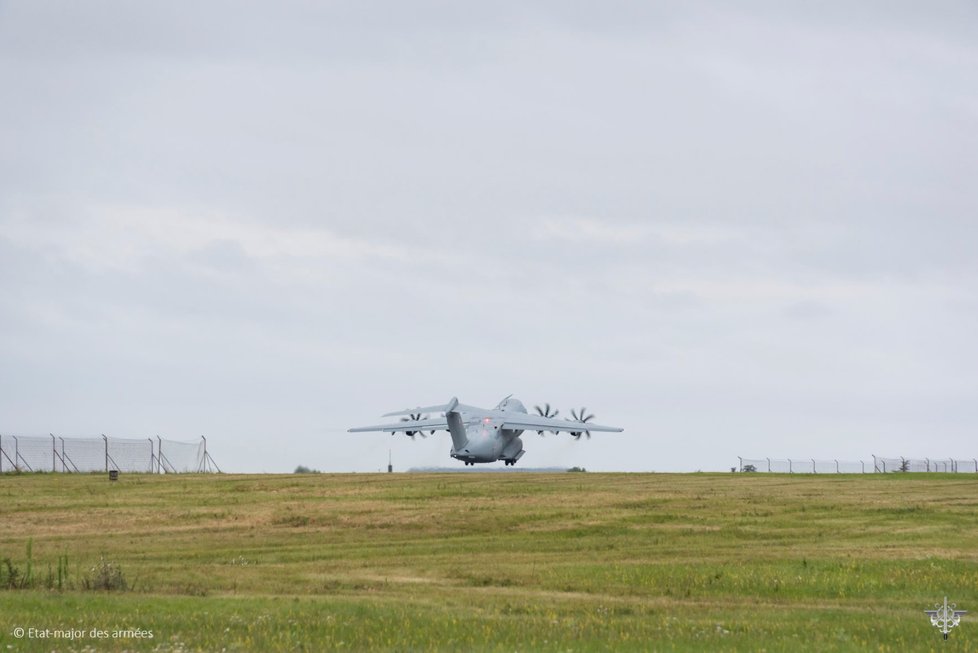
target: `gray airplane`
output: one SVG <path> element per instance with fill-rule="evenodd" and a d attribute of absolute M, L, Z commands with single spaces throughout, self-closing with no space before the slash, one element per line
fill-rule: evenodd
<path fill-rule="evenodd" d="M 427 431 L 433 434 L 438 430 L 448 430 L 453 444 L 450 455 L 468 465 L 504 461 L 506 465 L 514 465 L 525 453 L 520 435 L 525 431 L 537 431 L 541 436 L 546 431 L 555 433 L 565 432 L 578 439 L 585 434 L 589 439 L 591 431 L 622 432 L 622 428 L 603 426 L 590 423 L 594 416 L 588 415 L 583 407 L 579 414 L 572 409 L 573 420 L 556 419 L 559 410 L 551 413 L 549 403 L 544 410 L 535 406 L 538 415 L 530 415 L 522 403 L 510 395 L 504 399 L 492 410 L 460 404 L 456 398 L 443 405 L 419 407 L 386 413 L 383 417 L 404 416 L 399 423 L 352 428 L 348 432 L 404 432 L 407 436 L 423 435 Z M 442 413 L 440 417 L 429 418 L 425 413 Z"/>

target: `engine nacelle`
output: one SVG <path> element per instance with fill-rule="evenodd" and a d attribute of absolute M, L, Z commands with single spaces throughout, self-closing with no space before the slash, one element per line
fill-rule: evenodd
<path fill-rule="evenodd" d="M 522 440 L 518 437 L 511 440 L 506 446 L 501 453 L 500 458 L 507 460 L 513 460 L 518 459 L 523 450 L 523 445 Z"/>

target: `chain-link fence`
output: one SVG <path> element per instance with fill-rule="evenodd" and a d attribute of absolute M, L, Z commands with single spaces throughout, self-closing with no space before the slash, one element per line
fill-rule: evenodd
<path fill-rule="evenodd" d="M 160 437 L 140 439 L 110 437 L 103 435 L 92 437 L 35 436 L 0 434 L 0 472 L 77 472 L 116 471 L 154 473 L 184 473 L 220 471 L 207 449 L 206 439 L 202 436 L 199 441 L 187 442 L 164 439 Z"/>
<path fill-rule="evenodd" d="M 896 457 L 892 458 L 874 456 L 869 460 L 854 461 L 815 459 L 785 459 L 767 458 L 761 459 L 739 458 L 739 472 L 791 473 L 870 473 L 915 472 L 972 473 L 978 473 L 978 459 L 925 459 Z"/>

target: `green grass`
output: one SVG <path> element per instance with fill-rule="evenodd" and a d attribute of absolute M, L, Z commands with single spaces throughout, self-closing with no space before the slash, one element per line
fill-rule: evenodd
<path fill-rule="evenodd" d="M 23 569 L 30 562 L 35 577 L 59 577 L 59 586 L 0 590 L 0 651 L 222 651 L 420 650 L 577 651 L 632 650 L 677 651 L 974 651 L 978 645 L 978 476 L 895 474 L 889 475 L 591 474 L 509 474 L 206 476 L 123 475 L 115 484 L 99 475 L 0 475 L 0 556 Z M 945 596 L 971 612 L 945 643 L 922 612 Z M 119 567 L 129 591 L 86 591 L 86 580 L 100 563 Z M 16 628 L 84 630 L 77 640 L 13 637 Z M 154 638 L 110 637 L 119 629 L 152 631 Z M 94 627 L 109 637 L 88 637 Z M 63 560 L 68 578 L 60 583 Z"/>

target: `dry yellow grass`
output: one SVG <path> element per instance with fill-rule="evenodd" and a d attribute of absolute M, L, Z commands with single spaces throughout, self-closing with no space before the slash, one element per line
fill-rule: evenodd
<path fill-rule="evenodd" d="M 0 477 L 0 554 L 22 564 L 27 540 L 33 540 L 33 558 L 41 567 L 67 553 L 75 580 L 101 555 L 120 565 L 135 588 L 124 600 L 73 590 L 61 593 L 5 591 L 3 620 L 37 618 L 66 621 L 79 608 L 95 620 L 117 620 L 133 606 L 160 630 L 177 635 L 181 644 L 219 642 L 228 632 L 240 650 L 321 650 L 316 644 L 357 648 L 606 650 L 609 646 L 642 650 L 929 650 L 936 640 L 922 610 L 946 594 L 978 611 L 978 477 L 933 475 L 793 476 L 735 474 L 508 474 L 208 476 L 124 476 L 116 484 L 97 476 L 31 475 Z M 966 625 L 954 634 L 950 647 L 974 643 Z"/>

